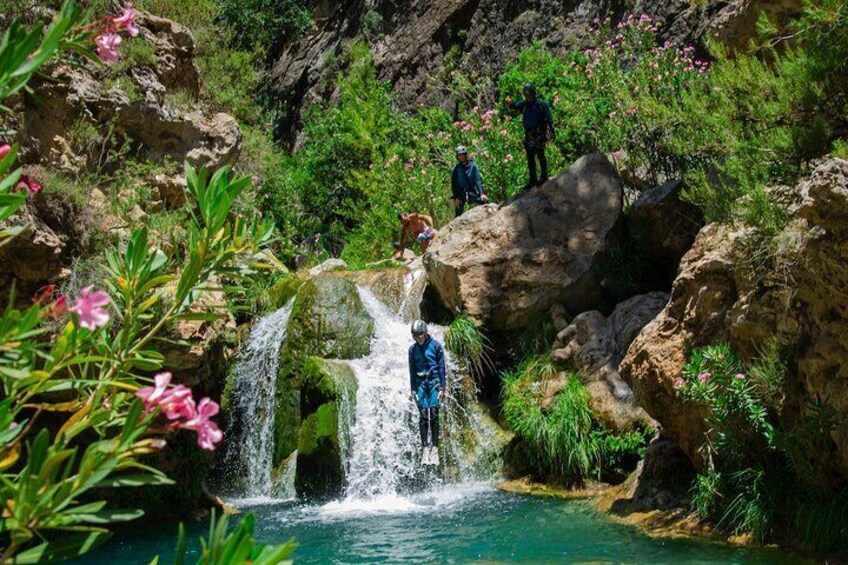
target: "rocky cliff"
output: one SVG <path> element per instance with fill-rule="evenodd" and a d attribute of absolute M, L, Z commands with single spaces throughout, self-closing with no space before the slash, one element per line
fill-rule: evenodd
<path fill-rule="evenodd" d="M 710 344 L 726 343 L 747 362 L 758 357 L 770 339 L 776 339 L 788 353 L 786 382 L 781 385 L 783 400 L 781 417 L 791 428 L 805 412 L 805 404 L 813 397 L 824 399 L 840 415 L 848 409 L 848 323 L 848 268 L 844 267 L 848 244 L 848 161 L 830 158 L 817 166 L 811 176 L 797 186 L 774 189 L 774 195 L 790 202 L 790 222 L 770 244 L 751 228 L 713 224 L 702 229 L 693 247 L 684 258 L 667 307 L 633 341 L 620 367 L 621 376 L 633 387 L 637 400 L 702 470 L 706 465 L 699 450 L 705 430 L 704 414 L 675 394 L 674 382 L 680 375 L 692 349 Z M 832 428 L 833 453 L 830 457 L 825 450 L 818 457 L 822 465 L 848 478 L 848 434 L 843 424 Z"/>
<path fill-rule="evenodd" d="M 311 34 L 288 47 L 273 65 L 272 74 L 274 88 L 288 111 L 282 126 L 286 138 L 293 140 L 299 129 L 301 111 L 311 104 L 332 97 L 334 75 L 344 63 L 346 47 L 360 36 L 366 36 L 371 44 L 380 78 L 391 82 L 403 107 L 414 108 L 424 104 L 441 106 L 452 111 L 455 103 L 450 93 L 451 72 L 458 71 L 485 86 L 524 47 L 537 40 L 558 53 L 586 46 L 593 20 L 610 16 L 616 20 L 626 13 L 647 14 L 663 22 L 661 38 L 688 42 L 711 36 L 735 47 L 744 45 L 754 32 L 756 19 L 761 10 L 779 17 L 798 12 L 800 0 L 763 1 L 759 0 L 707 0 L 703 2 L 637 0 L 626 7 L 622 2 L 590 0 L 561 2 L 557 0 L 347 0 L 336 2 L 313 0 L 314 28 Z"/>

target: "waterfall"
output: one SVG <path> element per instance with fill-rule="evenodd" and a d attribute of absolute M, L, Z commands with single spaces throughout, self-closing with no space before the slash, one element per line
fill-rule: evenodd
<path fill-rule="evenodd" d="M 233 428 L 237 433 L 230 441 L 235 448 L 228 453 L 228 459 L 235 459 L 228 467 L 240 470 L 240 477 L 243 481 L 242 494 L 249 496 L 268 496 L 272 491 L 272 476 L 274 441 L 274 414 L 277 374 L 281 347 L 285 339 L 295 300 L 293 297 L 285 306 L 261 318 L 252 328 L 247 343 L 240 352 L 232 374 L 235 382 L 230 396 L 232 400 Z M 283 475 L 291 481 L 291 489 L 283 488 L 283 492 L 293 491 L 294 467 L 296 457 L 292 457 L 289 465 L 291 469 L 285 468 Z"/>
<path fill-rule="evenodd" d="M 346 460 L 346 500 L 371 500 L 401 495 L 420 479 L 429 482 L 439 481 L 436 471 L 423 469 L 419 462 L 418 412 L 410 398 L 407 351 L 412 342 L 407 321 L 392 313 L 370 290 L 359 287 L 359 294 L 366 309 L 375 321 L 376 332 L 370 355 L 350 362 L 358 382 L 355 410 L 350 426 L 350 443 Z M 466 463 L 463 454 L 469 450 L 460 436 L 472 436 L 472 452 L 486 444 L 478 419 L 461 406 L 463 385 L 455 379 L 456 374 L 449 374 L 449 390 L 453 399 L 443 407 L 441 440 L 444 468 L 450 465 L 454 468 L 451 479 L 457 481 L 472 479 L 475 473 L 491 474 L 492 470 Z M 429 330 L 432 337 L 443 343 L 444 328 L 430 324 Z"/>

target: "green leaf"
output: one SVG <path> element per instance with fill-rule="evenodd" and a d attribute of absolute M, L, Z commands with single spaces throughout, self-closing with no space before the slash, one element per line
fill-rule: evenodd
<path fill-rule="evenodd" d="M 111 533 L 104 531 L 98 530 L 89 532 L 70 535 L 44 543 L 19 554 L 13 559 L 12 563 L 23 565 L 65 560 L 82 556 L 104 543 L 111 537 Z"/>
<path fill-rule="evenodd" d="M 158 486 L 175 484 L 174 481 L 163 475 L 132 474 L 113 477 L 109 477 L 99 482 L 97 487 L 116 488 L 128 488 L 146 486 Z"/>

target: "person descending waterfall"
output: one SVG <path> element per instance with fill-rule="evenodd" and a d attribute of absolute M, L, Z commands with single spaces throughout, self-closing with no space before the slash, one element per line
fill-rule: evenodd
<path fill-rule="evenodd" d="M 419 428 L 422 446 L 422 457 L 421 461 L 423 465 L 439 465 L 438 451 L 439 437 L 439 412 L 441 401 L 445 393 L 446 383 L 445 357 L 442 345 L 429 335 L 426 323 L 420 319 L 412 323 L 411 331 L 415 342 L 410 346 L 408 355 L 411 393 L 419 411 Z"/>
<path fill-rule="evenodd" d="M 455 210 L 455 217 L 461 216 L 464 212 L 466 204 L 481 204 L 488 203 L 488 198 L 484 195 L 481 177 L 476 162 L 469 159 L 467 148 L 459 145 L 456 150 L 457 164 L 452 171 L 451 178 L 452 197 Z"/>
<path fill-rule="evenodd" d="M 514 102 L 510 96 L 505 97 L 505 102 L 510 109 L 522 112 L 525 135 L 524 145 L 529 169 L 529 182 L 525 187 L 525 191 L 548 180 L 548 174 L 547 161 L 545 153 L 546 144 L 555 140 L 555 133 L 553 119 L 550 107 L 546 101 L 537 99 L 537 92 L 534 84 L 529 83 L 524 86 L 524 100 Z M 537 158 L 541 169 L 541 179 L 537 177 L 536 166 Z"/>

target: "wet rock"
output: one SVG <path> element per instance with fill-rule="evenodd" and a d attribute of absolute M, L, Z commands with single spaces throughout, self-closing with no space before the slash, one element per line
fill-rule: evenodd
<path fill-rule="evenodd" d="M 593 278 L 593 267 L 597 258 L 607 247 L 607 240 L 622 211 L 622 184 L 616 172 L 604 155 L 595 154 L 581 158 L 567 172 L 500 207 L 493 204 L 476 207 L 441 230 L 433 246 L 423 259 L 431 283 L 448 310 L 465 312 L 490 331 L 512 330 L 527 327 L 531 320 L 545 313 L 553 304 L 561 304 L 571 311 L 585 311 L 598 303 L 598 287 Z"/>
<path fill-rule="evenodd" d="M 344 260 L 336 258 L 331 258 L 314 267 L 309 270 L 309 275 L 314 277 L 326 272 L 342 270 L 346 270 L 348 266 Z"/>
<path fill-rule="evenodd" d="M 370 342 L 374 332 L 374 322 L 364 307 L 354 284 L 340 277 L 329 274 L 323 274 L 305 282 L 298 291 L 285 348 L 286 356 L 313 355 L 326 358 L 343 359 L 354 359 L 367 355 L 370 351 Z"/>
<path fill-rule="evenodd" d="M 634 394 L 618 373 L 618 365 L 630 344 L 642 328 L 660 313 L 667 302 L 669 296 L 661 292 L 634 297 L 618 305 L 609 319 L 595 310 L 578 315 L 569 326 L 559 333 L 552 357 L 555 361 L 576 373 L 591 395 L 591 405 L 597 417 L 610 429 L 619 433 L 630 431 L 638 426 L 655 427 L 656 423 L 636 404 Z"/>

